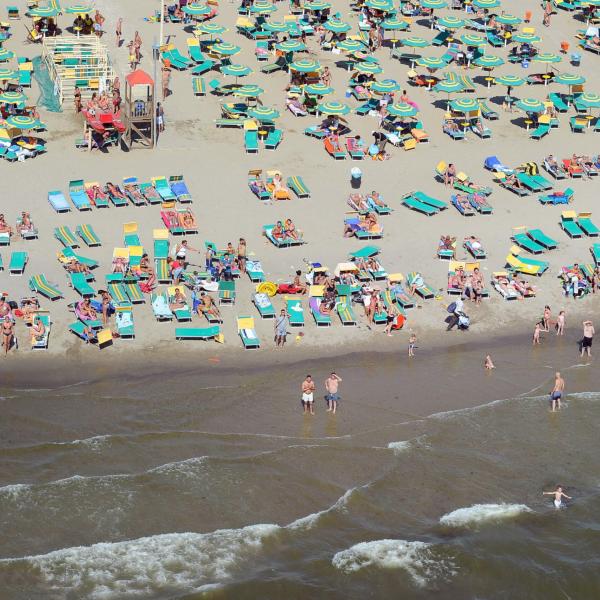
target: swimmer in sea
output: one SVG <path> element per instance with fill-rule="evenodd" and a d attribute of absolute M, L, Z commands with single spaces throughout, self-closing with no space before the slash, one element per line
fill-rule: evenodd
<path fill-rule="evenodd" d="M 554 491 L 547 492 L 543 492 L 543 495 L 550 495 L 555 497 L 553 501 L 555 508 L 559 509 L 563 506 L 562 499 L 563 497 L 570 500 L 573 498 L 564 493 L 562 486 L 558 485 Z"/>
<path fill-rule="evenodd" d="M 551 411 L 554 412 L 561 409 L 561 399 L 563 395 L 565 386 L 565 381 L 561 376 L 560 372 L 556 372 L 555 377 L 555 381 L 554 386 L 550 394 L 551 407 Z"/>
<path fill-rule="evenodd" d="M 490 355 L 487 355 L 485 359 L 484 365 L 485 369 L 489 371 L 490 370 L 495 369 L 495 366 L 492 360 Z"/>

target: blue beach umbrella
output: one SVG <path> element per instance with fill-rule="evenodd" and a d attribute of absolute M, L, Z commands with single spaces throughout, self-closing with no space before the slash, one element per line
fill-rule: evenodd
<path fill-rule="evenodd" d="M 571 86 L 584 84 L 586 82 L 586 78 L 584 76 L 577 74 L 566 73 L 562 73 L 554 77 L 553 82 L 559 84 Z"/>
<path fill-rule="evenodd" d="M 263 89 L 256 85 L 252 85 L 248 84 L 250 85 L 245 85 L 238 88 L 232 93 L 236 96 L 251 98 L 255 98 L 259 96 L 264 93 L 264 89 Z"/>
<path fill-rule="evenodd" d="M 515 33 L 512 37 L 512 41 L 519 43 L 524 43 L 535 44 L 541 42 L 541 38 L 533 33 L 522 32 L 518 32 L 520 33 Z"/>
<path fill-rule="evenodd" d="M 206 22 L 200 24 L 195 27 L 196 31 L 205 34 L 215 35 L 219 35 L 228 30 L 225 27 L 213 22 Z"/>
<path fill-rule="evenodd" d="M 382 21 L 381 26 L 384 30 L 398 31 L 407 29 L 409 26 L 407 22 L 403 19 L 394 16 Z"/>
<path fill-rule="evenodd" d="M 440 57 L 421 57 L 416 60 L 416 64 L 431 70 L 436 70 L 448 66 L 448 63 Z"/>
<path fill-rule="evenodd" d="M 490 9 L 499 7 L 501 4 L 500 0 L 473 0 L 473 5 L 479 8 L 486 9 Z"/>
<path fill-rule="evenodd" d="M 78 4 L 74 4 L 66 8 L 65 11 L 66 14 L 88 14 L 92 12 L 93 8 L 91 5 Z"/>

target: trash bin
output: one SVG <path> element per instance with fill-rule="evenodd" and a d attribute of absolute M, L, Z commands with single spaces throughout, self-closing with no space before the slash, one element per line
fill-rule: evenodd
<path fill-rule="evenodd" d="M 581 60 L 581 55 L 577 53 L 572 53 L 571 56 L 571 62 L 572 66 L 580 66 Z"/>
<path fill-rule="evenodd" d="M 362 181 L 362 172 L 359 168 L 355 167 L 351 169 L 351 187 L 354 189 L 359 189 L 361 185 Z"/>

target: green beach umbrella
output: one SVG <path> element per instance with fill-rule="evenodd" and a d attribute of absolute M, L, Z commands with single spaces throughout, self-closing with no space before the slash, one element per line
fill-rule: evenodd
<path fill-rule="evenodd" d="M 600 95 L 593 93 L 584 93 L 578 97 L 578 103 L 582 104 L 588 108 L 600 108 Z"/>
<path fill-rule="evenodd" d="M 331 8 L 331 4 L 327 2 L 320 0 L 313 0 L 313 1 L 305 3 L 304 6 L 305 9 L 314 12 L 325 10 Z"/>
<path fill-rule="evenodd" d="M 376 10 L 383 12 L 389 12 L 394 10 L 394 6 L 392 0 L 367 0 L 364 2 L 364 6 Z"/>
<path fill-rule="evenodd" d="M 519 100 L 515 105 L 518 109 L 528 112 L 540 113 L 544 111 L 545 107 L 544 103 L 536 99 L 527 98 Z"/>
<path fill-rule="evenodd" d="M 357 40 L 347 39 L 337 43 L 337 48 L 349 52 L 357 52 L 366 50 L 366 46 L 361 42 Z"/>
<path fill-rule="evenodd" d="M 402 45 L 407 47 L 418 48 L 424 48 L 429 46 L 430 42 L 420 37 L 415 36 L 411 36 L 402 40 Z"/>
<path fill-rule="evenodd" d="M 321 66 L 319 62 L 312 59 L 306 58 L 301 58 L 289 64 L 289 68 L 298 72 L 312 72 L 320 70 Z"/>
<path fill-rule="evenodd" d="M 8 50 L 4 48 L 0 48 L 0 62 L 4 62 L 8 61 L 14 57 L 14 52 Z"/>
<path fill-rule="evenodd" d="M 235 55 L 241 51 L 240 47 L 230 43 L 226 42 L 221 42 L 214 44 L 211 48 L 212 51 L 218 54 L 229 56 Z"/>
<path fill-rule="evenodd" d="M 457 100 L 450 102 L 450 106 L 453 111 L 458 112 L 465 113 L 474 111 L 479 110 L 479 103 L 476 99 L 470 98 L 462 98 Z"/>
<path fill-rule="evenodd" d="M 221 67 L 221 74 L 225 75 L 237 77 L 244 77 L 254 72 L 250 67 L 244 65 L 238 64 L 230 64 Z"/>
<path fill-rule="evenodd" d="M 26 130 L 39 128 L 43 125 L 37 120 L 32 117 L 23 115 L 17 115 L 15 116 L 11 116 L 6 119 L 7 124 L 12 127 L 15 127 L 22 130 Z"/>
<path fill-rule="evenodd" d="M 0 68 L 0 81 L 5 81 L 14 79 L 18 76 L 14 70 L 6 68 Z"/>
<path fill-rule="evenodd" d="M 265 23 L 262 26 L 263 29 L 268 31 L 280 33 L 285 32 L 289 30 L 289 26 L 287 23 L 279 21 L 270 21 L 270 20 Z"/>
<path fill-rule="evenodd" d="M 269 14 L 276 11 L 277 7 L 272 3 L 266 0 L 256 0 L 250 9 L 250 12 L 254 14 Z"/>
<path fill-rule="evenodd" d="M 502 24 L 514 25 L 518 25 L 522 22 L 522 18 L 509 14 L 504 14 L 496 16 L 496 21 Z"/>
<path fill-rule="evenodd" d="M 472 62 L 478 66 L 485 68 L 495 68 L 504 64 L 505 61 L 501 58 L 497 56 L 489 55 L 483 55 Z"/>
<path fill-rule="evenodd" d="M 272 121 L 280 117 L 280 113 L 275 109 L 270 107 L 262 106 L 257 106 L 247 111 L 247 115 L 260 121 Z"/>
<path fill-rule="evenodd" d="M 336 33 L 344 33 L 352 29 L 351 25 L 341 20 L 334 19 L 330 19 L 324 23 L 323 27 L 327 30 Z"/>
<path fill-rule="evenodd" d="M 445 8 L 449 5 L 445 0 L 420 0 L 420 6 L 424 8 L 431 9 L 440 9 Z"/>
<path fill-rule="evenodd" d="M 378 64 L 373 62 L 364 61 L 355 64 L 353 68 L 357 72 L 365 74 L 373 74 L 373 75 L 382 73 L 383 71 L 382 67 Z"/>
<path fill-rule="evenodd" d="M 56 17 L 60 13 L 59 9 L 52 6 L 48 6 L 44 7 L 39 7 L 33 8 L 28 12 L 29 16 L 34 17 L 42 17 L 49 18 Z"/>
<path fill-rule="evenodd" d="M 476 34 L 468 33 L 469 34 L 464 34 L 459 38 L 463 43 L 469 46 L 481 46 L 486 45 L 487 39 L 482 36 Z"/>
<path fill-rule="evenodd" d="M 516 33 L 512 36 L 512 41 L 520 43 L 524 43 L 535 44 L 541 42 L 541 38 L 533 33 L 520 32 Z"/>
<path fill-rule="evenodd" d="M 412 117 L 417 115 L 418 111 L 415 107 L 409 104 L 405 103 L 396 103 L 387 106 L 387 111 L 390 115 L 394 116 L 403 117 Z"/>
<path fill-rule="evenodd" d="M 532 59 L 536 62 L 540 62 L 542 63 L 551 64 L 561 62 L 562 58 L 554 53 L 539 53 Z"/>
<path fill-rule="evenodd" d="M 409 26 L 407 22 L 403 19 L 394 16 L 382 21 L 381 26 L 384 30 L 395 30 L 395 31 L 407 29 Z"/>
<path fill-rule="evenodd" d="M 459 80 L 451 81 L 444 80 L 437 83 L 432 89 L 435 91 L 444 93 L 449 94 L 460 92 L 464 90 L 464 86 Z"/>
<path fill-rule="evenodd" d="M 340 116 L 348 114 L 350 112 L 350 108 L 345 104 L 339 102 L 333 101 L 325 102 L 318 104 L 317 110 L 321 113 L 327 115 L 338 115 Z"/>
<path fill-rule="evenodd" d="M 204 4 L 186 4 L 181 10 L 186 14 L 193 16 L 204 16 L 209 14 L 212 12 L 212 8 Z"/>
<path fill-rule="evenodd" d="M 11 91 L 7 91 L 0 94 L 0 103 L 13 104 L 19 104 L 24 102 L 27 100 L 27 96 L 21 92 Z"/>
<path fill-rule="evenodd" d="M 486 9 L 488 9 L 495 8 L 501 5 L 501 4 L 500 0 L 473 0 L 473 5 L 479 8 Z"/>
<path fill-rule="evenodd" d="M 465 25 L 465 21 L 457 17 L 453 16 L 442 17 L 438 20 L 437 24 L 445 29 L 459 29 Z"/>
<path fill-rule="evenodd" d="M 304 87 L 304 92 L 307 94 L 317 96 L 324 96 L 333 93 L 333 88 L 329 87 L 324 84 L 320 83 L 315 83 L 313 84 L 309 84 Z"/>
<path fill-rule="evenodd" d="M 583 75 L 567 73 L 562 73 L 553 78 L 553 82 L 568 86 L 585 84 L 586 79 Z"/>
<path fill-rule="evenodd" d="M 401 89 L 401 86 L 396 81 L 389 79 L 385 79 L 387 80 L 377 81 L 371 84 L 370 89 L 372 91 L 383 94 L 388 93 L 392 93 L 397 91 Z"/>
<path fill-rule="evenodd" d="M 255 98 L 259 96 L 264 93 L 263 89 L 256 85 L 243 85 L 236 89 L 233 93 L 236 96 L 251 98 Z"/>
<path fill-rule="evenodd" d="M 219 35 L 228 30 L 225 27 L 212 22 L 206 22 L 200 24 L 196 26 L 196 31 L 206 34 L 215 35 Z"/>
<path fill-rule="evenodd" d="M 448 66 L 448 63 L 440 57 L 422 57 L 416 60 L 417 65 L 433 70 L 442 68 Z"/>
<path fill-rule="evenodd" d="M 275 48 L 284 52 L 290 52 L 301 51 L 306 50 L 306 45 L 300 41 L 296 40 L 289 39 L 279 43 L 275 45 Z"/>
<path fill-rule="evenodd" d="M 93 7 L 90 5 L 79 4 L 75 4 L 66 8 L 65 11 L 66 14 L 88 14 L 93 11 Z"/>
<path fill-rule="evenodd" d="M 499 76 L 494 79 L 497 84 L 508 86 L 506 87 L 517 87 L 522 85 L 526 82 L 523 78 L 513 75 L 508 74 L 508 75 Z"/>

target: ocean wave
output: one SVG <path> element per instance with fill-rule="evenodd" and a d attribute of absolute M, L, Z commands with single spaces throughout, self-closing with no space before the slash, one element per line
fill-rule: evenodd
<path fill-rule="evenodd" d="M 351 497 L 358 488 L 353 487 L 348 490 L 332 505 L 326 509 L 308 515 L 300 518 L 287 525 L 285 529 L 296 530 L 300 530 L 298 529 L 306 530 L 310 529 L 318 522 L 320 518 L 329 513 L 345 508 Z"/>
<path fill-rule="evenodd" d="M 430 544 L 418 541 L 410 541 L 391 539 L 384 539 L 367 542 L 362 542 L 335 554 L 332 561 L 334 567 L 346 573 L 352 573 L 368 567 L 374 567 L 388 569 L 400 569 L 408 573 L 415 584 L 423 586 L 438 575 L 441 563 L 434 559 L 430 551 Z"/>
<path fill-rule="evenodd" d="M 0 560 L 0 572 L 4 570 L 13 572 L 19 568 L 40 574 L 40 585 L 49 586 L 54 590 L 91 599 L 121 597 L 179 590 L 192 591 L 209 586 L 213 587 L 228 580 L 244 559 L 252 560 L 266 538 L 281 529 L 275 524 L 257 524 L 238 529 L 227 529 L 206 533 L 173 533 L 156 535 L 127 541 L 95 544 L 91 546 L 65 548 L 42 555 L 5 559 Z"/>
<path fill-rule="evenodd" d="M 482 524 L 486 522 L 490 522 L 513 518 L 521 514 L 533 512 L 528 506 L 523 504 L 515 504 L 504 503 L 500 504 L 477 504 L 470 507 L 461 508 L 446 514 L 439 519 L 442 525 L 453 527 L 465 527 Z"/>

